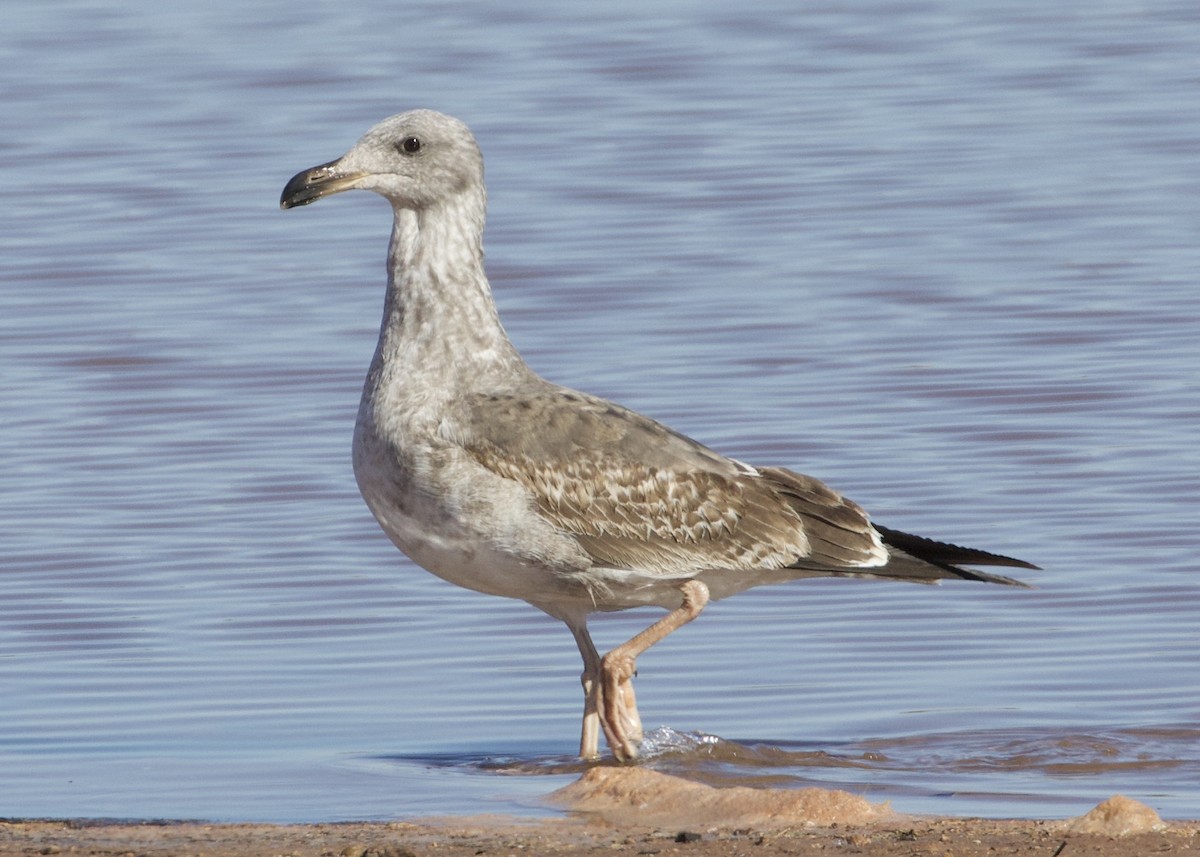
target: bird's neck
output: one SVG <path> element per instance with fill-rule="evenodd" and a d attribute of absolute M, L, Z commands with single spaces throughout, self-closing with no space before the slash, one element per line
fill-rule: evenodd
<path fill-rule="evenodd" d="M 388 259 L 388 286 L 376 364 L 379 369 L 389 364 L 402 375 L 411 372 L 475 380 L 524 368 L 523 362 L 502 327 L 483 265 L 482 236 L 484 216 L 484 198 L 465 193 L 418 211 L 397 208 Z"/>

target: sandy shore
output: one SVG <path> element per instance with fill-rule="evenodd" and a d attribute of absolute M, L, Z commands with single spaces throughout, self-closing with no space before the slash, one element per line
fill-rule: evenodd
<path fill-rule="evenodd" d="M 823 790 L 718 789 L 635 768 L 595 768 L 549 798 L 569 811 L 565 818 L 526 820 L 500 816 L 371 823 L 284 825 L 165 822 L 121 823 L 60 820 L 0 820 L 0 855 L 104 855 L 108 857 L 162 857 L 180 855 L 207 857 L 427 857 L 479 857 L 483 855 L 756 855 L 760 857 L 838 853 L 860 855 L 942 855 L 960 857 L 1011 855 L 1066 857 L 1200 853 L 1200 821 L 1164 823 L 1150 807 L 1117 795 L 1080 817 L 1066 821 L 907 818 L 849 793 Z"/>

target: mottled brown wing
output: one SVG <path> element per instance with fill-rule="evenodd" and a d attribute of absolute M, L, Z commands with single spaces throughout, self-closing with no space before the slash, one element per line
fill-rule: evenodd
<path fill-rule="evenodd" d="M 747 569 L 783 568 L 802 560 L 804 567 L 834 569 L 882 563 L 887 560 L 862 511 L 814 479 L 771 468 L 760 475 L 647 418 L 610 403 L 569 391 L 554 388 L 536 395 L 480 396 L 471 401 L 471 432 L 464 445 L 481 464 L 493 472 L 522 484 L 530 493 L 543 517 L 573 535 L 599 566 L 639 569 L 666 576 L 716 568 Z"/>
<path fill-rule="evenodd" d="M 770 483 L 794 512 L 802 519 L 811 552 L 795 565 L 815 565 L 821 569 L 872 568 L 885 565 L 888 561 L 888 553 L 867 514 L 859 505 L 844 497 L 815 478 L 777 467 L 759 468 L 762 479 Z"/>

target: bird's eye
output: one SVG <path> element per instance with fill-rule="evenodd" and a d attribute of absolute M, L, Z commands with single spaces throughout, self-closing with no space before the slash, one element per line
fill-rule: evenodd
<path fill-rule="evenodd" d="M 422 144 L 419 138 L 415 136 L 407 136 L 402 140 L 397 148 L 401 151 L 407 154 L 414 154 L 421 150 Z"/>

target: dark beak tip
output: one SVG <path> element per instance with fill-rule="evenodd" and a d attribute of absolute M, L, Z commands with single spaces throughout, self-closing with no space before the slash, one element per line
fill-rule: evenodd
<path fill-rule="evenodd" d="M 353 186 L 352 182 L 359 174 L 346 174 L 339 169 L 339 159 L 299 172 L 288 181 L 283 190 L 280 200 L 280 206 L 283 210 L 310 204 L 325 196 L 346 190 Z"/>
<path fill-rule="evenodd" d="M 313 191 L 313 184 L 311 180 L 312 170 L 306 170 L 295 175 L 288 181 L 283 190 L 280 199 L 280 208 L 285 210 L 312 202 L 316 197 Z"/>

